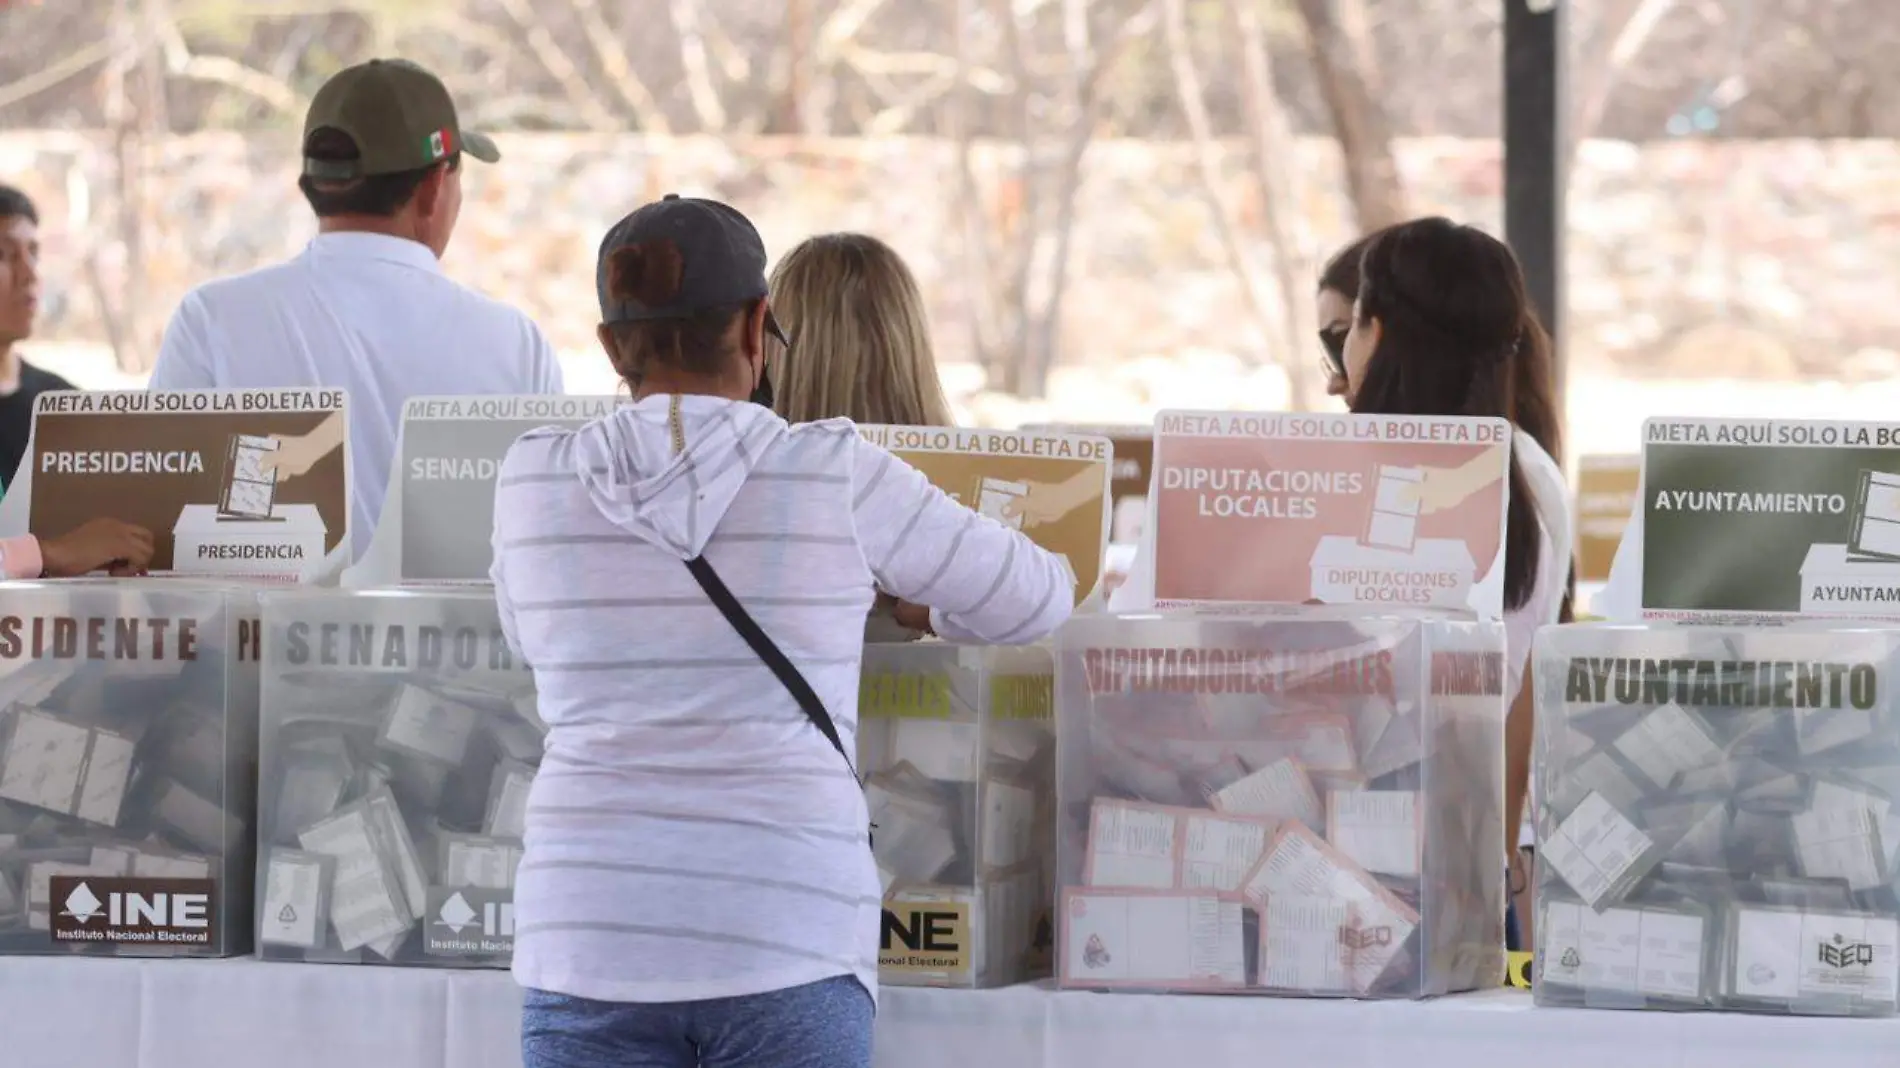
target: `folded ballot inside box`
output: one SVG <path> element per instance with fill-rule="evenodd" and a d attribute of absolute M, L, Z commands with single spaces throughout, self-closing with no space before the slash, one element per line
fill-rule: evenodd
<path fill-rule="evenodd" d="M 513 954 L 513 886 L 521 852 L 528 790 L 540 761 L 546 729 L 535 713 L 532 676 L 507 648 L 490 591 L 459 590 L 366 592 L 302 590 L 267 593 L 262 604 L 267 655 L 262 688 L 262 792 L 259 800 L 257 934 L 260 955 L 270 959 L 457 967 L 507 967 Z"/>
<path fill-rule="evenodd" d="M 113 955 L 222 956 L 250 951 L 259 630 L 256 592 L 239 586 L 181 580 L 76 580 L 61 583 L 0 583 L 6 611 L 0 618 L 0 954 L 76 952 Z"/>
<path fill-rule="evenodd" d="M 1493 985 L 1502 969 L 1503 632 L 1495 625 L 1316 608 L 1295 614 L 1217 619 L 1149 616 L 1077 618 L 1063 630 L 1058 651 L 1057 978 L 1066 987 L 1369 997 L 1421 997 Z"/>
<path fill-rule="evenodd" d="M 1054 788 L 1053 660 L 1047 648 L 970 647 L 927 641 L 866 646 L 859 701 L 858 759 L 873 824 L 874 853 L 886 896 L 880 942 L 880 980 L 889 984 L 988 987 L 1047 975 Z"/>
<path fill-rule="evenodd" d="M 1642 626 L 1576 625 L 1543 630 L 1533 655 L 1537 717 L 1534 813 L 1540 856 L 1535 924 L 1537 997 L 1542 1004 L 1615 1008 L 1706 1009 L 1824 1015 L 1890 1015 L 1900 1000 L 1896 955 L 1900 908 L 1896 893 L 1900 827 L 1892 803 L 1900 784 L 1900 735 L 1891 688 L 1900 632 L 1843 623 L 1805 622 L 1769 628 L 1656 623 Z"/>

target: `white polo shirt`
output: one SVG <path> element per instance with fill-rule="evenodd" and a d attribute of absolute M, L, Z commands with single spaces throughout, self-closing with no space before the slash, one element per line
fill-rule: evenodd
<path fill-rule="evenodd" d="M 540 329 L 521 311 L 482 295 L 446 277 L 433 253 L 421 243 L 373 233 L 340 232 L 317 235 L 300 255 L 284 263 L 202 285 L 186 295 L 168 325 L 149 387 L 154 390 L 340 387 L 347 391 L 353 478 L 350 522 L 354 556 L 362 556 L 381 510 L 406 399 L 428 395 L 561 393 L 563 388 L 558 359 Z"/>

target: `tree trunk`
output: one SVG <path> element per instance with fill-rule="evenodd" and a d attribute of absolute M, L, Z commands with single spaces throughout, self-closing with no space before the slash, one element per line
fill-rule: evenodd
<path fill-rule="evenodd" d="M 1626 69 L 1641 51 L 1657 26 L 1675 5 L 1675 0 L 1604 0 L 1592 46 L 1579 56 L 1572 83 L 1577 86 L 1576 105 L 1569 144 L 1566 148 L 1566 166 L 1574 161 L 1577 145 L 1598 133 L 1611 98 Z"/>
<path fill-rule="evenodd" d="M 1190 131 L 1201 188 L 1215 232 L 1237 282 L 1259 328 L 1262 340 L 1270 350 L 1273 325 L 1285 315 L 1276 310 L 1242 242 L 1237 219 L 1221 193 L 1220 149 L 1206 105 L 1204 88 L 1187 33 L 1185 0 L 1162 0 L 1165 49 L 1182 111 Z"/>
<path fill-rule="evenodd" d="M 1297 6 L 1307 29 L 1315 72 L 1340 145 L 1348 190 L 1361 232 L 1369 232 L 1405 220 L 1407 212 L 1402 180 L 1393 151 L 1391 123 L 1383 107 L 1382 87 L 1362 0 L 1298 0 Z"/>
<path fill-rule="evenodd" d="M 1241 52 L 1242 101 L 1254 162 L 1254 170 L 1263 223 L 1274 251 L 1274 276 L 1283 306 L 1281 326 L 1287 348 L 1285 362 L 1292 410 L 1305 412 L 1311 402 L 1308 352 L 1313 334 L 1310 311 L 1314 283 L 1304 234 L 1298 233 L 1298 199 L 1293 177 L 1299 164 L 1297 142 L 1273 78 L 1272 59 L 1254 0 L 1229 0 L 1227 7 L 1234 38 Z"/>
<path fill-rule="evenodd" d="M 810 128 L 807 112 L 812 76 L 811 52 L 813 45 L 811 0 L 787 0 L 785 20 L 785 50 L 788 64 L 784 91 L 780 103 L 779 115 L 775 124 L 776 132 L 797 136 L 808 135 Z"/>
<path fill-rule="evenodd" d="M 954 84 L 946 101 L 944 114 L 955 157 L 953 167 L 957 213 L 962 231 L 964 278 L 970 296 L 966 304 L 966 325 L 974 358 L 985 373 L 989 388 L 994 388 L 1001 375 L 997 363 L 1002 346 L 994 268 L 981 189 L 975 172 L 973 124 L 970 117 L 969 54 L 968 26 L 973 0 L 957 0 L 949 6 L 956 72 Z"/>

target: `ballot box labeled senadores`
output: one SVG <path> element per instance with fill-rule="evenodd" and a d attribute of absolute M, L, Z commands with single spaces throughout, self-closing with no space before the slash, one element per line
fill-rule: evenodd
<path fill-rule="evenodd" d="M 1495 986 L 1503 973 L 1503 813 L 1504 635 L 1497 624 L 1314 608 L 1301 614 L 1228 618 L 1113 616 L 1075 618 L 1060 634 L 1057 661 L 1059 882 L 1055 956 L 1058 984 L 1067 988 L 1413 998 Z"/>
<path fill-rule="evenodd" d="M 99 580 L 0 583 L 0 817 L 0 954 L 74 953 L 131 956 L 227 956 L 250 952 L 260 644 L 256 591 L 195 580 Z"/>
<path fill-rule="evenodd" d="M 1900 996 L 1900 902 L 1895 899 L 1900 826 L 1892 807 L 1900 784 L 1900 727 L 1893 694 L 1900 630 L 1844 623 L 1804 622 L 1772 627 L 1673 624 L 1564 626 L 1541 631 L 1533 654 L 1537 726 L 1533 806 L 1539 850 L 1534 987 L 1538 1004 L 1620 1009 L 1719 1010 L 1783 1014 L 1873 1016 L 1894 1015 Z"/>
<path fill-rule="evenodd" d="M 884 892 L 880 947 L 880 982 L 892 985 L 996 987 L 1049 974 L 1054 800 L 1053 661 L 1047 647 L 970 647 L 935 641 L 866 646 L 859 702 L 858 758 L 874 828 L 873 848 Z"/>
<path fill-rule="evenodd" d="M 521 854 L 528 790 L 540 760 L 546 729 L 537 716 L 531 674 L 507 647 L 491 591 L 445 590 L 364 591 L 302 590 L 267 593 L 262 600 L 266 657 L 263 673 L 256 930 L 259 956 L 276 960 L 453 967 L 507 967 L 513 955 L 513 882 Z"/>

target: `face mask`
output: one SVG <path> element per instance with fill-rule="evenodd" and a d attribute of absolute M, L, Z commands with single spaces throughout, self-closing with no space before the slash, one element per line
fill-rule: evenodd
<path fill-rule="evenodd" d="M 773 407 L 774 395 L 767 367 L 762 364 L 759 379 L 749 399 L 753 403 L 769 409 Z M 765 332 L 784 347 L 784 357 L 789 358 L 791 350 L 791 342 L 769 308 L 766 313 Z"/>

